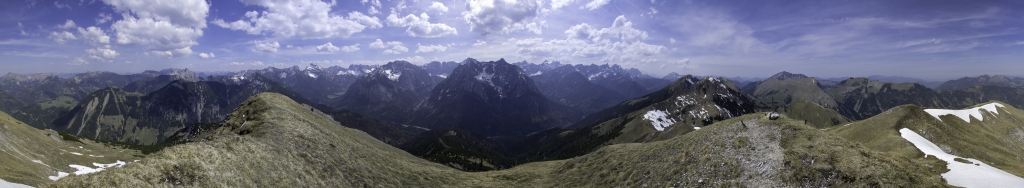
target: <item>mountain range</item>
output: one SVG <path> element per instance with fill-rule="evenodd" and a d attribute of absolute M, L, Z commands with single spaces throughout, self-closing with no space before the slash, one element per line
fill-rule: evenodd
<path fill-rule="evenodd" d="M 752 79 L 672 74 L 656 77 L 616 65 L 510 62 L 504 60 L 484 61 L 468 58 L 460 62 L 432 62 L 420 65 L 398 60 L 381 65 L 277 67 L 202 75 L 182 68 L 123 75 L 106 72 L 90 72 L 62 77 L 53 74 L 7 75 L 0 79 L 0 148 L 5 151 L 0 160 L 21 163 L 0 167 L 0 179 L 35 186 L 132 186 L 139 185 L 253 187 L 261 186 L 540 187 L 664 186 L 681 187 L 768 186 L 772 187 L 977 186 L 985 182 L 1007 183 L 1024 182 L 1024 161 L 1014 157 L 1024 155 L 1023 96 L 1022 78 L 983 75 L 944 82 L 932 88 L 924 81 L 906 77 L 818 78 L 783 71 L 765 79 Z M 89 163 L 101 170 L 92 174 L 76 173 Z M 967 172 L 986 172 L 991 177 L 966 179 Z"/>

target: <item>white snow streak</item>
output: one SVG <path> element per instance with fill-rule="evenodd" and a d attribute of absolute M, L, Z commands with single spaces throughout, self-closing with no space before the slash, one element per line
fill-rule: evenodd
<path fill-rule="evenodd" d="M 965 187 L 1019 187 L 1024 185 L 1024 179 L 995 168 L 975 159 L 963 158 L 975 164 L 967 164 L 960 162 L 954 161 L 955 158 L 962 158 L 957 156 L 945 153 L 939 147 L 908 128 L 900 129 L 901 137 L 902 137 L 913 144 L 917 148 L 927 155 L 932 155 L 948 163 L 947 167 L 950 171 L 941 175 L 950 185 Z"/>
<path fill-rule="evenodd" d="M 383 71 L 386 74 L 387 78 L 393 81 L 398 81 L 401 75 L 401 72 L 399 71 L 394 71 L 389 69 L 387 69 Z"/>
<path fill-rule="evenodd" d="M 668 118 L 668 113 L 665 111 L 657 110 L 653 110 L 644 114 L 644 118 L 652 124 L 654 128 L 658 131 L 662 131 L 666 128 L 670 126 L 676 122 L 672 119 Z"/>
<path fill-rule="evenodd" d="M 111 167 L 119 167 L 128 163 L 119 160 L 109 164 L 93 163 L 92 165 L 97 167 L 93 168 L 86 166 L 79 165 L 73 164 L 67 166 L 77 169 L 77 171 L 71 174 L 80 175 L 93 173 L 101 171 Z M 69 175 L 69 173 L 61 172 L 58 171 L 58 176 L 49 176 L 48 178 L 55 181 L 61 178 L 65 177 Z"/>
<path fill-rule="evenodd" d="M 991 103 L 979 107 L 968 109 L 960 110 L 938 109 L 925 109 L 924 111 L 930 114 L 941 121 L 940 116 L 947 115 L 954 115 L 962 119 L 966 122 L 970 123 L 970 117 L 973 116 L 978 119 L 983 121 L 984 118 L 979 110 L 983 109 L 995 114 L 999 114 L 996 107 L 1005 107 L 1001 104 L 997 103 Z"/>
<path fill-rule="evenodd" d="M 5 181 L 5 180 L 0 179 L 0 187 L 15 188 L 32 188 L 32 187 L 27 185 L 15 183 Z"/>

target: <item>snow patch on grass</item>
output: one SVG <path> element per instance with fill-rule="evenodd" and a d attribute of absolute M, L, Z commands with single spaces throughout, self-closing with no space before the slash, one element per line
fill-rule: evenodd
<path fill-rule="evenodd" d="M 675 121 L 667 117 L 668 115 L 669 114 L 665 111 L 657 110 L 653 110 L 644 114 L 644 116 L 645 120 L 649 121 L 657 131 L 664 131 L 664 129 L 670 126 L 675 123 Z"/>
<path fill-rule="evenodd" d="M 0 179 L 0 187 L 13 188 L 32 188 L 32 187 L 27 185 L 15 183 L 5 181 L 5 180 Z"/>
<path fill-rule="evenodd" d="M 124 165 L 128 163 L 118 160 L 116 162 L 108 164 L 93 163 L 91 164 L 97 168 L 73 164 L 67 166 L 77 169 L 73 174 L 77 175 L 81 175 L 93 173 L 105 170 L 105 169 L 113 167 L 119 167 Z M 69 175 L 69 173 L 61 172 L 58 171 L 58 176 L 49 176 L 48 178 L 55 181 Z"/>
<path fill-rule="evenodd" d="M 82 154 L 77 152 L 68 152 L 75 155 L 80 155 L 80 156 L 84 154 Z"/>
<path fill-rule="evenodd" d="M 964 158 L 945 153 L 941 148 L 908 128 L 904 128 L 899 131 L 902 137 L 913 144 L 917 148 L 927 155 L 932 155 L 948 163 L 947 167 L 950 171 L 941 175 L 951 185 L 965 187 L 1018 187 L 1024 184 L 1024 179 L 988 165 L 975 159 Z M 961 162 L 955 161 L 956 158 L 966 159 L 974 164 L 968 164 Z"/>
<path fill-rule="evenodd" d="M 954 115 L 962 119 L 966 122 L 970 123 L 970 117 L 973 116 L 979 120 L 983 121 L 984 117 L 982 115 L 980 110 L 983 109 L 995 114 L 998 114 L 997 107 L 1005 107 L 1001 104 L 997 103 L 991 103 L 979 107 L 968 109 L 959 110 L 941 109 L 925 109 L 924 111 L 928 113 L 941 121 L 940 116 L 947 115 Z"/>

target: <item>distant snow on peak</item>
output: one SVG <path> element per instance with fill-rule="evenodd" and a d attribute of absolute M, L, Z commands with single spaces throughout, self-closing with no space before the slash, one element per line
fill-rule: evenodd
<path fill-rule="evenodd" d="M 659 110 L 652 110 L 644 114 L 644 119 L 651 123 L 654 128 L 658 131 L 662 131 L 670 126 L 676 122 L 672 118 L 667 117 L 669 113 L 665 111 Z"/>
<path fill-rule="evenodd" d="M 485 82 L 492 86 L 495 86 L 491 79 L 493 78 L 494 74 L 495 73 L 489 73 L 486 71 L 486 67 L 485 69 L 481 69 L 478 74 L 479 75 L 474 76 L 475 79 L 479 81 Z"/>
<path fill-rule="evenodd" d="M 998 114 L 997 107 L 1001 108 L 1004 107 L 1002 104 L 996 103 L 990 103 L 985 105 L 978 107 L 967 109 L 960 110 L 940 109 L 925 109 L 924 111 L 928 113 L 937 119 L 941 120 L 940 116 L 947 115 L 954 115 L 962 119 L 966 122 L 971 123 L 970 117 L 972 116 L 982 121 L 985 120 L 980 110 L 984 109 L 994 114 Z"/>
<path fill-rule="evenodd" d="M 311 72 L 307 72 L 307 75 L 312 78 L 316 78 L 319 77 L 315 74 Z"/>
<path fill-rule="evenodd" d="M 388 69 L 383 70 L 383 72 L 387 77 L 389 79 L 393 81 L 398 81 L 402 74 L 401 71 Z"/>
<path fill-rule="evenodd" d="M 534 73 L 529 75 L 530 76 L 537 76 L 543 74 L 543 71 L 538 71 Z"/>
<path fill-rule="evenodd" d="M 307 66 L 305 70 L 310 71 L 319 71 L 323 69 L 319 66 L 315 64 L 309 64 L 309 66 Z"/>

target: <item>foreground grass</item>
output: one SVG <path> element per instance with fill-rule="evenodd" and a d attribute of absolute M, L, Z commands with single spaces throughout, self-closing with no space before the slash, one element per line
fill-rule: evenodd
<path fill-rule="evenodd" d="M 626 187 L 655 186 L 659 187 L 730 186 L 762 187 L 831 186 L 867 187 L 946 186 L 936 172 L 929 171 L 925 166 L 891 154 L 871 151 L 806 125 L 801 121 L 784 118 L 774 121 L 764 119 L 762 114 L 753 114 L 723 121 L 685 135 L 663 141 L 643 144 L 621 144 L 604 147 L 593 153 L 567 160 L 530 163 L 506 170 L 475 173 L 460 171 L 418 158 L 381 142 L 360 131 L 343 127 L 326 115 L 294 102 L 279 94 L 265 93 L 256 96 L 243 103 L 209 141 L 191 143 L 170 147 L 151 155 L 139 162 L 89 175 L 69 177 L 53 183 L 52 187 L 152 187 L 161 186 L 238 187 Z"/>
<path fill-rule="evenodd" d="M 898 130 L 904 128 L 911 129 L 942 148 L 945 152 L 958 156 L 977 159 L 992 166 L 1024 178 L 1024 160 L 1019 156 L 1024 156 L 1024 110 L 1017 109 L 1005 103 L 994 101 L 1003 104 L 1004 108 L 998 108 L 998 114 L 982 111 L 984 121 L 972 116 L 970 123 L 951 115 L 941 116 L 941 121 L 925 112 L 923 108 L 912 105 L 905 105 L 893 108 L 874 117 L 829 130 L 829 132 L 877 151 L 886 152 L 909 158 L 919 158 L 924 155 L 912 145 L 900 136 Z M 989 103 L 983 103 L 975 106 L 985 105 Z"/>

